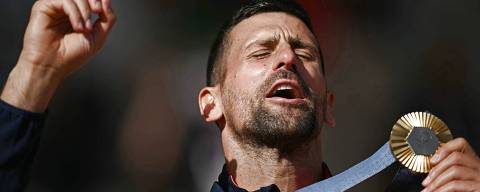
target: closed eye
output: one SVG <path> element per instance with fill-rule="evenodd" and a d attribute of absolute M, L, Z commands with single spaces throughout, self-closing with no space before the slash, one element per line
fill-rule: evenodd
<path fill-rule="evenodd" d="M 258 58 L 264 58 L 272 53 L 270 52 L 272 51 L 265 49 L 260 50 L 256 51 L 249 55 L 249 57 Z"/>
<path fill-rule="evenodd" d="M 311 54 L 306 51 L 296 50 L 295 53 L 297 56 L 298 57 L 301 59 L 308 60 L 306 61 L 311 61 L 315 60 L 315 57 Z"/>

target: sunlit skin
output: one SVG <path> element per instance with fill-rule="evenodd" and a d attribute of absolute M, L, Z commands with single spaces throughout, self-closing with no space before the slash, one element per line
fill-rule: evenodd
<path fill-rule="evenodd" d="M 29 111 L 38 112 L 44 112 L 60 83 L 71 73 L 78 69 L 84 64 L 103 47 L 107 39 L 109 33 L 113 27 L 116 20 L 116 16 L 113 12 L 110 0 L 37 0 L 33 6 L 29 22 L 25 34 L 23 47 L 19 58 L 16 65 L 10 74 L 1 95 L 1 99 L 12 105 Z M 98 20 L 93 20 L 89 18 L 94 14 L 98 15 Z"/>
<path fill-rule="evenodd" d="M 241 93 L 251 94 L 270 74 L 280 69 L 291 70 L 294 64 L 299 75 L 307 84 L 310 89 L 319 96 L 317 102 L 321 104 L 325 96 L 326 88 L 324 79 L 321 70 L 320 59 L 314 36 L 300 19 L 283 13 L 265 13 L 250 18 L 242 22 L 233 29 L 230 35 L 232 44 L 226 55 L 227 71 L 224 86 L 233 87 Z M 244 146 L 236 141 L 229 129 L 227 123 L 222 134 L 222 140 L 227 162 L 233 162 L 227 166 L 238 184 L 248 190 L 255 190 L 267 185 L 275 183 L 283 191 L 291 191 L 308 183 L 320 180 L 322 170 L 321 166 L 322 158 L 320 136 L 313 140 L 310 145 L 290 157 L 281 157 L 277 149 L 254 149 Z M 285 102 L 295 106 L 295 102 L 306 102 L 293 99 L 269 98 L 266 103 L 272 111 L 279 111 L 290 114 L 295 113 L 295 109 L 280 104 Z M 294 47 L 288 40 L 297 38 L 304 43 L 306 47 Z M 241 117 L 247 116 L 246 110 L 238 110 L 234 113 Z M 243 123 L 241 118 L 231 120 L 232 123 Z M 319 110 L 317 117 L 323 117 L 323 111 Z M 323 119 L 319 118 L 319 125 L 323 125 Z M 320 105 L 320 109 L 325 107 Z"/>
<path fill-rule="evenodd" d="M 326 90 L 325 78 L 322 73 L 315 37 L 299 19 L 284 13 L 262 13 L 246 19 L 233 28 L 230 34 L 230 43 L 222 60 L 226 66 L 225 80 L 213 87 L 204 87 L 199 94 L 199 104 L 201 113 L 207 122 L 215 122 L 220 128 L 224 152 L 229 173 L 240 187 L 251 191 L 274 183 L 283 191 L 291 191 L 323 179 L 320 129 L 323 125 L 334 126 L 333 109 L 334 95 Z M 109 0 L 39 0 L 34 4 L 24 39 L 24 45 L 16 65 L 10 73 L 0 97 L 4 101 L 18 108 L 35 112 L 44 112 L 57 88 L 67 76 L 82 66 L 102 48 L 116 20 Z M 297 149 L 286 154 L 282 154 L 281 149 L 269 147 L 253 147 L 242 142 L 235 136 L 235 129 L 242 129 L 247 119 L 252 118 L 244 104 L 232 102 L 226 107 L 225 89 L 231 90 L 236 95 L 243 98 L 253 98 L 258 87 L 267 79 L 280 70 L 295 71 L 313 97 L 306 97 L 307 94 L 298 92 L 295 98 L 269 97 L 268 90 L 260 96 L 265 100 L 264 106 L 272 113 L 281 114 L 288 119 L 293 119 L 303 113 L 295 106 L 315 104 L 317 111 L 317 128 L 314 137 Z M 458 138 L 447 143 L 438 150 L 432 160 L 433 168 L 424 182 L 425 191 L 480 191 L 480 160 L 466 140 Z M 287 84 L 298 90 L 302 83 L 290 80 L 280 79 L 271 86 Z M 99 19 L 95 21 L 89 19 L 92 14 L 97 14 Z M 228 110 L 230 116 L 225 115 Z"/>
<path fill-rule="evenodd" d="M 279 149 L 265 147 L 261 148 L 253 148 L 244 144 L 236 139 L 233 132 L 233 127 L 242 127 L 245 117 L 249 115 L 247 110 L 243 110 L 241 102 L 231 108 L 237 118 L 227 119 L 223 113 L 226 109 L 222 102 L 221 91 L 225 86 L 239 94 L 254 96 L 254 91 L 270 76 L 278 70 L 286 70 L 295 71 L 306 84 L 311 93 L 315 95 L 315 101 L 309 101 L 305 98 L 301 99 L 267 98 L 265 103 L 270 111 L 292 115 L 301 112 L 292 106 L 308 102 L 315 102 L 318 109 L 317 113 L 318 127 L 325 123 L 330 126 L 334 126 L 335 122 L 333 118 L 333 95 L 327 91 L 324 77 L 322 73 L 320 55 L 314 36 L 302 21 L 295 17 L 287 14 L 274 12 L 258 14 L 243 21 L 233 28 L 230 34 L 231 45 L 227 50 L 224 59 L 227 66 L 224 84 L 211 88 L 205 88 L 200 94 L 200 101 L 203 95 L 211 95 L 218 101 L 217 111 L 203 114 L 207 116 L 207 121 L 216 121 L 222 129 L 222 141 L 228 169 L 238 185 L 248 190 L 256 190 L 264 186 L 275 184 L 283 191 L 293 191 L 298 188 L 322 179 L 322 163 L 320 131 L 316 132 L 314 139 L 288 156 L 282 156 Z M 298 87 L 299 82 L 282 79 L 273 84 L 287 84 Z"/>

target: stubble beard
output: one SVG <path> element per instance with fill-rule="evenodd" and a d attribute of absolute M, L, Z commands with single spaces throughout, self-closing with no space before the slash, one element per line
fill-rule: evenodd
<path fill-rule="evenodd" d="M 289 154 L 293 151 L 300 148 L 318 135 L 319 129 L 317 125 L 317 108 L 312 95 L 303 81 L 294 73 L 290 71 L 280 71 L 267 79 L 255 92 L 253 97 L 248 98 L 247 94 L 237 93 L 230 89 L 224 89 L 223 94 L 226 101 L 226 110 L 225 115 L 228 122 L 234 119 L 242 123 L 226 122 L 231 125 L 236 138 L 242 143 L 254 148 L 265 147 L 278 149 L 281 153 Z M 305 93 L 307 102 L 299 105 L 279 104 L 272 104 L 266 102 L 265 94 L 276 80 L 280 78 L 297 80 Z"/>

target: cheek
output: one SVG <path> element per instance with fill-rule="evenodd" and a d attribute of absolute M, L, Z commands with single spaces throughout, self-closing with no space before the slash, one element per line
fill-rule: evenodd
<path fill-rule="evenodd" d="M 313 93 L 317 95 L 321 95 L 325 94 L 325 88 L 326 90 L 325 84 L 326 86 L 325 80 L 322 73 L 321 73 L 319 68 L 315 67 L 309 67 L 307 66 L 303 72 L 303 74 L 300 74 L 305 78 L 303 78 L 309 87 L 311 90 L 312 88 Z"/>
<path fill-rule="evenodd" d="M 234 79 L 238 87 L 247 92 L 252 92 L 259 84 L 259 83 L 264 81 L 266 71 L 266 64 L 258 63 L 242 63 L 242 64 L 238 69 L 234 76 Z"/>

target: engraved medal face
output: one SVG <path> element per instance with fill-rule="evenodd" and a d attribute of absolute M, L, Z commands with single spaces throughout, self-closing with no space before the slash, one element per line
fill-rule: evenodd
<path fill-rule="evenodd" d="M 424 127 L 414 127 L 411 131 L 409 135 L 407 137 L 407 142 L 410 147 L 416 155 L 425 155 L 425 156 L 434 154 L 439 145 L 439 141 L 435 134 L 435 133 L 432 129 Z"/>
<path fill-rule="evenodd" d="M 427 112 L 412 112 L 400 118 L 393 127 L 390 136 L 390 147 L 397 160 L 406 167 L 415 172 L 427 173 L 431 170 L 430 159 L 433 155 L 439 146 L 447 142 L 453 138 L 450 131 L 445 123 L 437 117 Z"/>

